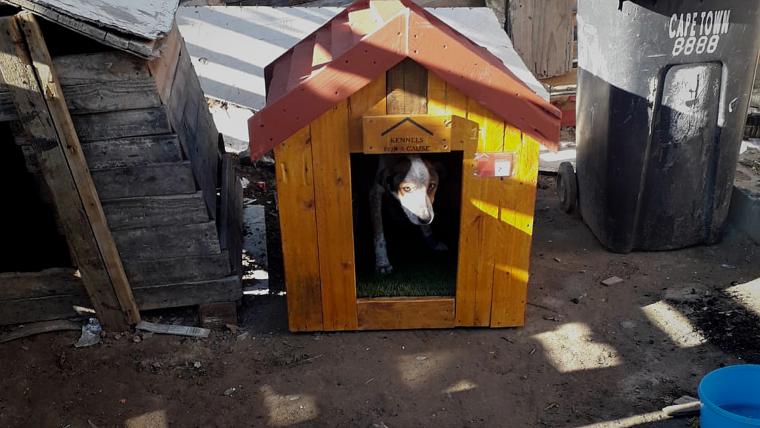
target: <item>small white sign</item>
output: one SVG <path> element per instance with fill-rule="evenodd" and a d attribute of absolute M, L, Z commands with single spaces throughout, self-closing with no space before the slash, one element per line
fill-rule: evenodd
<path fill-rule="evenodd" d="M 494 166 L 494 176 L 499 177 L 506 177 L 511 175 L 512 165 L 511 160 L 507 159 L 496 159 Z"/>

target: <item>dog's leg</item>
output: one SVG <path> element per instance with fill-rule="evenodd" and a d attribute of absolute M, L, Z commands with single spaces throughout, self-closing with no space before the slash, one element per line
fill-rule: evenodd
<path fill-rule="evenodd" d="M 370 200 L 371 217 L 373 229 L 375 258 L 376 259 L 375 266 L 378 273 L 385 274 L 390 274 L 393 269 L 388 258 L 386 244 L 383 227 L 382 212 L 382 197 L 385 190 L 380 184 L 374 184 L 369 192 Z"/>
<path fill-rule="evenodd" d="M 421 225 L 420 227 L 423 234 L 426 245 L 431 249 L 435 251 L 447 251 L 448 247 L 444 243 L 439 241 L 434 237 L 432 229 L 430 225 Z"/>

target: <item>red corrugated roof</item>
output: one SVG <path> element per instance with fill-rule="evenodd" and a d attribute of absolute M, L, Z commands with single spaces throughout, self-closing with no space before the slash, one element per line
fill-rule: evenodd
<path fill-rule="evenodd" d="M 521 81 L 496 57 L 483 47 L 477 45 L 410 0 L 360 0 L 350 6 L 266 67 L 267 106 L 249 119 L 250 150 L 252 158 L 259 157 L 317 118 L 331 107 L 348 97 L 406 58 L 411 58 L 496 114 L 551 149 L 558 149 L 561 112 L 535 93 Z"/>

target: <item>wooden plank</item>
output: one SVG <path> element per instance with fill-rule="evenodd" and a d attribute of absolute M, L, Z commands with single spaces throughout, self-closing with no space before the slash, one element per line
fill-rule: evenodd
<path fill-rule="evenodd" d="M 354 33 L 354 38 L 361 37 L 376 30 L 381 22 L 380 17 L 375 12 L 368 8 L 366 9 L 357 9 L 349 11 L 348 16 L 349 22 Z"/>
<path fill-rule="evenodd" d="M 109 46 L 128 51 L 144 58 L 149 58 L 157 55 L 157 48 L 161 43 L 154 40 L 147 40 L 143 38 L 136 38 L 117 31 L 93 25 L 76 18 L 52 8 L 46 7 L 32 0 L 8 0 L 8 2 L 23 8 L 45 18 L 47 20 L 53 22 L 91 38 Z"/>
<path fill-rule="evenodd" d="M 319 29 L 315 36 L 316 37 L 312 62 L 313 72 L 317 70 L 332 60 L 331 47 L 331 32 L 329 27 Z"/>
<path fill-rule="evenodd" d="M 298 43 L 293 49 L 292 58 L 290 64 L 290 69 L 286 78 L 286 90 L 290 90 L 296 87 L 304 79 L 309 77 L 312 71 L 312 64 L 313 60 L 316 36 L 312 35 Z"/>
<path fill-rule="evenodd" d="M 185 194 L 192 194 L 196 192 L 196 186 L 190 162 L 182 162 L 166 163 L 97 170 L 92 170 L 92 179 L 103 200 L 147 196 L 155 196 Z"/>
<path fill-rule="evenodd" d="M 59 56 L 54 59 L 54 66 L 60 79 L 61 86 L 65 87 L 98 83 L 106 83 L 136 81 L 151 79 L 151 75 L 146 61 L 142 59 L 121 51 L 105 51 L 107 52 L 88 53 Z"/>
<path fill-rule="evenodd" d="M 436 153 L 449 152 L 451 148 L 451 116 L 445 115 L 440 116 L 422 115 L 386 115 L 382 116 L 364 116 L 363 121 L 363 152 L 369 154 Z"/>
<path fill-rule="evenodd" d="M 230 264 L 232 268 L 232 272 L 238 274 L 242 274 L 242 237 L 243 233 L 242 216 L 242 199 L 243 190 L 235 167 L 239 162 L 238 157 L 228 153 L 223 156 L 222 166 L 221 203 L 221 209 L 219 225 L 219 229 L 220 247 L 224 250 L 228 250 L 230 255 Z"/>
<path fill-rule="evenodd" d="M 434 115 L 439 114 L 458 116 L 465 118 L 467 114 L 467 97 L 456 88 L 449 84 L 433 73 L 431 71 L 428 75 L 428 114 Z"/>
<path fill-rule="evenodd" d="M 102 324 L 108 329 L 124 329 L 139 320 L 139 315 L 111 235 L 70 118 L 43 39 L 36 22 L 31 15 L 25 13 L 0 20 L 0 33 L 10 36 L 0 38 L 0 71 L 3 81 L 11 90 L 14 102 L 22 118 L 24 129 L 33 137 L 33 144 L 44 176 L 53 194 L 68 242 L 83 278 L 83 282 Z M 17 25 L 16 20 L 20 22 L 24 35 Z M 39 81 L 44 87 L 36 86 Z"/>
<path fill-rule="evenodd" d="M 158 163 L 180 162 L 182 158 L 182 152 L 176 135 L 164 135 L 148 136 L 109 140 L 92 141 L 82 145 L 88 165 L 91 169 L 99 169 L 116 168 Z"/>
<path fill-rule="evenodd" d="M 214 302 L 234 302 L 242 299 L 242 291 L 241 280 L 239 276 L 230 276 L 225 278 L 207 281 L 193 282 L 145 287 L 135 287 L 135 297 L 141 310 L 188 306 Z"/>
<path fill-rule="evenodd" d="M 25 325 L 12 331 L 6 333 L 0 334 L 0 344 L 27 337 L 51 332 L 68 331 L 81 331 L 82 325 L 76 322 L 65 320 L 57 320 L 53 321 L 47 321 Z"/>
<path fill-rule="evenodd" d="M 290 72 L 290 66 L 293 54 L 292 52 L 286 53 L 283 58 L 274 64 L 272 78 L 267 89 L 266 97 L 267 103 L 270 103 L 277 99 L 286 93 L 287 89 Z"/>
<path fill-rule="evenodd" d="M 322 299 L 316 217 L 312 145 L 309 126 L 303 128 L 275 148 L 276 172 L 278 195 L 278 206 L 287 297 L 288 322 L 290 331 L 319 331 L 323 329 Z"/>
<path fill-rule="evenodd" d="M 8 91 L 4 86 L 0 85 L 0 122 L 17 120 L 18 116 L 16 110 L 16 108 L 10 93 Z"/>
<path fill-rule="evenodd" d="M 370 0 L 369 4 L 370 8 L 379 18 L 382 22 L 386 22 L 391 19 L 405 9 L 403 3 L 397 0 Z"/>
<path fill-rule="evenodd" d="M 160 106 L 161 102 L 153 79 L 149 77 L 144 79 L 127 81 L 103 82 L 97 82 L 63 87 L 63 91 L 69 110 L 72 114 L 82 114 L 108 112 L 135 109 L 146 109 Z"/>
<path fill-rule="evenodd" d="M 490 324 L 490 318 L 495 262 L 495 254 L 497 242 L 501 225 L 499 221 L 499 208 L 500 200 L 504 191 L 504 178 L 491 177 L 478 179 L 482 186 L 479 193 L 469 195 L 469 199 L 484 216 L 483 238 L 480 243 L 475 291 L 474 325 L 481 326 L 486 326 Z M 502 152 L 504 145 L 504 122 L 489 111 L 480 106 L 476 101 L 470 100 L 468 107 L 468 119 L 479 123 L 480 133 L 478 150 L 485 153 Z"/>
<path fill-rule="evenodd" d="M 325 330 L 355 330 L 357 326 L 355 265 L 354 256 L 351 179 L 349 145 L 347 101 L 343 101 L 329 110 L 312 123 L 311 130 L 313 165 L 317 166 L 314 176 L 315 199 L 323 313 L 323 326 Z"/>
<path fill-rule="evenodd" d="M 455 298 L 446 298 L 428 297 L 426 298 L 389 298 L 359 299 L 357 303 L 359 330 L 365 330 L 430 329 L 435 328 L 455 328 Z"/>
<path fill-rule="evenodd" d="M 372 116 L 386 115 L 386 75 L 383 74 L 350 96 L 349 101 L 349 130 L 350 148 L 352 153 L 363 152 L 362 135 L 362 117 L 367 115 Z"/>
<path fill-rule="evenodd" d="M 158 92 L 160 98 L 165 105 L 169 105 L 172 87 L 173 82 L 176 74 L 181 47 L 184 42 L 180 35 L 179 31 L 175 22 L 171 31 L 162 41 L 160 49 L 161 56 L 148 62 L 148 68 L 155 82 Z"/>
<path fill-rule="evenodd" d="M 201 192 L 190 194 L 140 197 L 117 199 L 103 201 L 103 208 L 110 227 L 112 231 L 121 229 L 154 227 L 159 226 L 201 223 L 209 221 L 209 217 Z"/>
<path fill-rule="evenodd" d="M 82 285 L 82 280 L 76 268 L 52 268 L 37 272 L 8 272 L 0 273 L 0 300 L 41 297 L 64 294 L 75 294 L 86 295 L 85 290 Z"/>
<path fill-rule="evenodd" d="M 129 278 L 134 287 L 153 285 L 169 284 L 185 282 L 194 282 L 222 278 L 231 274 L 228 251 L 223 251 L 215 255 L 195 256 L 172 258 L 158 258 L 146 260 L 124 260 L 124 266 Z"/>
<path fill-rule="evenodd" d="M 17 299 L 0 301 L 0 325 L 9 325 L 25 323 L 69 318 L 79 316 L 76 307 L 91 308 L 92 306 L 87 295 L 57 295 L 57 296 Z"/>
<path fill-rule="evenodd" d="M 119 111 L 78 115 L 73 118 L 77 134 L 83 142 L 87 141 L 113 139 L 160 134 L 171 134 L 172 130 L 164 107 Z"/>
<path fill-rule="evenodd" d="M 342 14 L 337 16 L 330 22 L 331 34 L 331 54 L 333 58 L 337 58 L 344 54 L 351 46 L 354 42 L 352 29 L 348 20 L 347 14 Z"/>
<path fill-rule="evenodd" d="M 553 1 L 535 0 L 509 0 L 507 14 L 507 31 L 511 38 L 515 49 L 528 67 L 536 77 L 543 78 L 562 75 L 571 70 L 573 59 L 573 26 L 572 0 L 557 0 Z"/>
<path fill-rule="evenodd" d="M 408 58 L 387 71 L 387 114 L 427 114 L 427 101 L 428 73 L 426 69 L 412 60 Z"/>
<path fill-rule="evenodd" d="M 502 196 L 500 219 L 506 226 L 502 230 L 502 236 L 507 235 L 496 243 L 496 252 L 498 256 L 496 263 L 491 318 L 491 327 L 507 327 L 524 325 L 529 275 L 529 271 L 538 170 L 538 161 L 540 146 L 537 140 L 523 134 L 516 160 L 516 176 L 509 179 L 507 192 Z M 506 132 L 505 137 L 505 150 L 515 149 L 517 139 L 514 132 Z M 508 200 L 505 195 L 512 195 Z"/>
<path fill-rule="evenodd" d="M 127 260 L 148 260 L 158 258 L 166 258 L 196 256 L 216 255 L 221 253 L 215 222 L 211 222 L 182 225 L 161 226 L 148 228 L 126 229 L 114 231 L 113 235 L 120 253 Z"/>
<path fill-rule="evenodd" d="M 217 211 L 216 207 L 218 171 L 221 160 L 219 150 L 219 137 L 197 77 L 184 44 L 182 43 L 177 71 L 174 81 L 169 106 L 170 118 L 172 126 L 179 138 L 186 156 L 191 162 L 194 175 L 204 196 L 210 215 L 215 219 Z"/>

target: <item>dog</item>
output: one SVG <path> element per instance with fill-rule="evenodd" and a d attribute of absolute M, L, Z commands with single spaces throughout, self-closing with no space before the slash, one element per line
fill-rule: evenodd
<path fill-rule="evenodd" d="M 435 238 L 432 231 L 431 224 L 435 216 L 433 206 L 440 179 L 439 172 L 443 171 L 442 167 L 422 158 L 418 155 L 395 156 L 385 155 L 380 158 L 374 182 L 369 193 L 371 216 L 373 231 L 376 271 L 381 274 L 392 274 L 393 268 L 388 258 L 386 241 L 383 227 L 382 206 L 384 194 L 388 194 L 399 203 L 405 215 L 412 224 L 419 225 L 427 246 L 436 251 L 444 251 L 448 250 L 447 246 Z"/>

